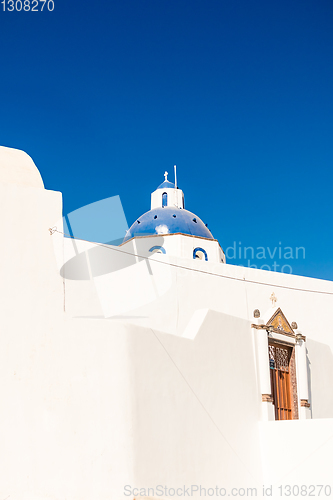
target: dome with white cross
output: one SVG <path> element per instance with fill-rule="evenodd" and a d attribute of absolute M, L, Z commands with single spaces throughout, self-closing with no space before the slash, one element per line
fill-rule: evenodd
<path fill-rule="evenodd" d="M 164 172 L 165 179 L 151 195 L 151 210 L 140 216 L 132 225 L 127 232 L 125 237 L 124 242 L 136 237 L 153 235 L 176 234 L 183 234 L 210 239 L 214 239 L 212 234 L 205 223 L 196 215 L 184 208 L 184 196 L 183 191 L 167 179 L 168 173 Z"/>

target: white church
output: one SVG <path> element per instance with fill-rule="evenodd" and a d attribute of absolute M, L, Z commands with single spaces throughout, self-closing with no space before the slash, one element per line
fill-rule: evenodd
<path fill-rule="evenodd" d="M 333 282 L 227 264 L 222 247 L 199 217 L 185 208 L 183 191 L 166 178 L 151 195 L 151 209 L 133 222 L 119 246 L 68 237 L 63 221 L 61 192 L 45 190 L 41 175 L 31 158 L 25 152 L 0 146 L 0 180 L 2 217 L 1 272 L 0 402 L 1 412 L 0 441 L 0 500 L 119 500 L 123 499 L 216 498 L 232 496 L 281 498 L 285 496 L 333 497 Z"/>

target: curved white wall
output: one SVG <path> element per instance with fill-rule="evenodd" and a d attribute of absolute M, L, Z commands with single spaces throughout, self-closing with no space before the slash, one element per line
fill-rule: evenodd
<path fill-rule="evenodd" d="M 30 156 L 23 151 L 11 148 L 0 146 L 0 182 L 14 184 L 18 186 L 43 188 L 44 186 L 40 173 Z"/>

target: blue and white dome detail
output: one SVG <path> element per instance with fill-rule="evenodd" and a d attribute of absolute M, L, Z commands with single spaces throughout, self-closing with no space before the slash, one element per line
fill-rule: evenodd
<path fill-rule="evenodd" d="M 183 191 L 167 179 L 168 172 L 164 172 L 165 180 L 151 195 L 151 210 L 145 213 L 134 222 L 125 235 L 124 242 L 136 237 L 175 234 L 181 234 L 194 236 L 214 240 L 213 236 L 207 227 L 199 217 L 184 209 L 184 196 Z"/>
<path fill-rule="evenodd" d="M 137 237 L 158 235 L 175 234 L 179 233 L 209 239 L 215 239 L 207 227 L 199 217 L 187 210 L 176 207 L 165 206 L 164 208 L 160 207 L 155 208 L 145 213 L 134 222 L 127 232 L 123 242 L 125 242 L 132 238 Z"/>
<path fill-rule="evenodd" d="M 183 191 L 177 187 L 176 172 L 175 167 L 175 183 L 168 181 L 166 171 L 164 181 L 151 195 L 151 209 L 139 217 L 127 231 L 122 243 L 137 255 L 149 258 L 156 254 L 158 259 L 181 258 L 189 259 L 196 262 L 196 266 L 205 265 L 204 262 L 215 263 L 225 263 L 224 253 L 219 244 L 203 221 L 195 214 L 185 209 Z M 174 235 L 171 237 L 165 236 Z"/>

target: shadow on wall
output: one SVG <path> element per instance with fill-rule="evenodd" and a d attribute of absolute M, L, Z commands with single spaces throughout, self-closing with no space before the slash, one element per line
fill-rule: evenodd
<path fill-rule="evenodd" d="M 95 277 L 111 273 L 132 265 L 136 264 L 136 257 L 133 255 L 124 254 L 103 246 L 96 246 L 83 252 L 78 253 L 64 264 L 60 270 L 61 277 L 71 280 L 88 280 L 92 277 Z M 76 245 L 74 241 L 72 245 Z"/>
<path fill-rule="evenodd" d="M 311 418 L 333 418 L 333 392 L 331 389 L 331 384 L 333 380 L 333 354 L 329 346 L 329 345 L 307 339 L 307 363 L 309 390 L 309 399 L 311 411 Z"/>
<path fill-rule="evenodd" d="M 75 240 L 72 240 L 76 255 L 67 261 L 60 270 L 60 274 L 63 278 L 71 280 L 86 280 L 122 270 L 146 259 L 148 273 L 152 276 L 152 271 L 149 262 L 148 257 L 153 257 L 153 252 L 147 255 L 142 251 L 138 252 L 133 242 L 129 242 L 126 246 L 126 249 L 120 247 L 104 246 L 95 246 L 83 252 L 77 252 Z M 155 238 L 159 246 L 163 247 L 164 243 L 164 238 Z"/>

